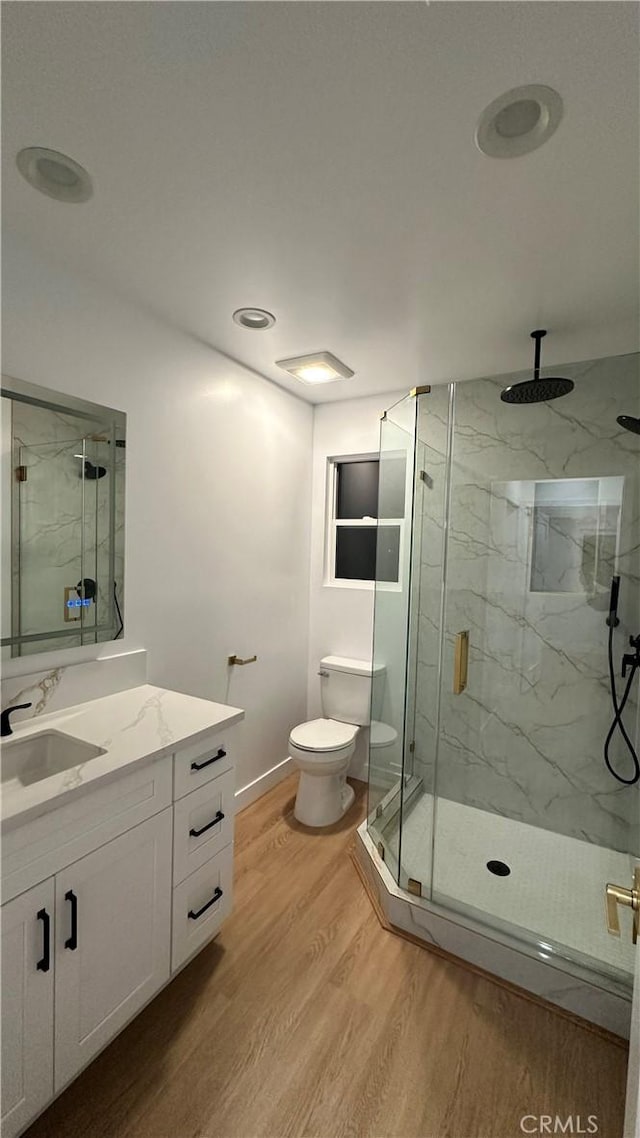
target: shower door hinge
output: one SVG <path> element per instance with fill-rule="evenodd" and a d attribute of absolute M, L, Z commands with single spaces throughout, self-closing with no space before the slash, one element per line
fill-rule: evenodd
<path fill-rule="evenodd" d="M 421 881 L 412 878 L 408 878 L 407 887 L 407 891 L 412 894 L 418 896 L 422 896 L 422 885 Z"/>
<path fill-rule="evenodd" d="M 15 474 L 17 482 L 25 482 L 27 479 L 28 473 L 26 465 L 18 465 L 15 469 Z"/>
<path fill-rule="evenodd" d="M 383 862 L 385 859 L 385 850 L 383 842 L 379 841 L 377 844 L 377 850 L 378 854 Z"/>
<path fill-rule="evenodd" d="M 82 606 L 77 587 L 72 586 L 64 586 L 64 622 L 78 622 L 82 620 L 81 611 Z"/>
<path fill-rule="evenodd" d="M 433 480 L 426 470 L 420 470 L 419 475 L 420 480 L 424 482 L 429 488 L 433 488 Z"/>
<path fill-rule="evenodd" d="M 408 749 L 410 753 L 414 753 L 415 751 L 415 740 L 409 743 L 409 747 Z"/>

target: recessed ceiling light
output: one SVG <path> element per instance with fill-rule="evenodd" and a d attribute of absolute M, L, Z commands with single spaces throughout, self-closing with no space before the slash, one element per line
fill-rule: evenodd
<path fill-rule="evenodd" d="M 32 186 L 46 195 L 60 201 L 75 203 L 86 201 L 92 196 L 93 190 L 91 178 L 87 171 L 70 157 L 54 150 L 38 147 L 28 147 L 19 151 L 16 161 L 19 171 Z"/>
<path fill-rule="evenodd" d="M 259 308 L 240 308 L 233 313 L 233 321 L 243 327 L 254 330 L 262 330 L 273 327 L 276 321 L 274 315 L 267 311 Z"/>
<path fill-rule="evenodd" d="M 276 365 L 307 384 L 317 384 L 331 382 L 344 378 L 349 378 L 353 376 L 354 372 L 328 351 L 321 351 L 307 355 L 276 361 Z"/>
<path fill-rule="evenodd" d="M 475 136 L 476 145 L 487 156 L 499 158 L 513 158 L 532 152 L 546 142 L 557 129 L 563 115 L 563 104 L 560 95 L 552 88 L 542 85 L 529 85 L 512 89 L 496 99 L 485 108 L 479 120 Z"/>

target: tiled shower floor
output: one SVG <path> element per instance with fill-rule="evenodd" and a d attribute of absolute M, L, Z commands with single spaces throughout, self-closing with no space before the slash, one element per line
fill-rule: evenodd
<path fill-rule="evenodd" d="M 630 910 L 619 909 L 622 932 L 620 940 L 607 932 L 605 912 L 605 887 L 608 881 L 627 887 L 631 884 L 632 859 L 627 855 L 445 799 L 437 800 L 435 823 L 433 901 L 449 899 L 520 929 L 530 930 L 539 941 L 565 947 L 591 959 L 596 970 L 600 962 L 632 975 L 634 964 Z M 403 826 L 402 867 L 406 875 L 423 882 L 423 895 L 428 897 L 433 837 L 433 796 L 424 794 L 411 805 Z M 398 850 L 398 820 L 391 820 L 383 836 L 396 857 Z M 489 860 L 502 861 L 511 868 L 509 876 L 495 876 L 486 867 Z"/>

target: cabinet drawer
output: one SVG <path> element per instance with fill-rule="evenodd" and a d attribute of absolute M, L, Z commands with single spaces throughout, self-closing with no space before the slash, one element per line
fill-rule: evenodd
<path fill-rule="evenodd" d="M 172 776 L 171 756 L 143 764 L 132 771 L 96 787 L 39 817 L 11 830 L 2 837 L 2 890 L 4 902 L 82 857 L 170 805 Z"/>
<path fill-rule="evenodd" d="M 174 756 L 174 796 L 176 800 L 196 789 L 229 770 L 233 767 L 232 753 L 229 744 L 229 732 L 212 735 L 202 741 L 179 750 Z"/>
<path fill-rule="evenodd" d="M 173 890 L 172 973 L 178 969 L 213 936 L 217 933 L 232 907 L 233 859 L 233 845 L 229 844 L 211 860 L 207 862 Z"/>
<path fill-rule="evenodd" d="M 234 770 L 230 770 L 176 802 L 174 809 L 174 885 L 180 882 L 214 856 L 233 840 L 233 821 L 235 778 Z"/>

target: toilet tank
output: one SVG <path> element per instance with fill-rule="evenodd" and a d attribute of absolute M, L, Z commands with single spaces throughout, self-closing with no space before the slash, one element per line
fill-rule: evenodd
<path fill-rule="evenodd" d="M 372 662 L 335 656 L 327 656 L 321 660 L 321 693 L 323 716 L 327 718 L 362 726 L 367 726 L 370 722 L 371 689 L 372 677 L 382 673 L 383 667 L 373 667 Z"/>

